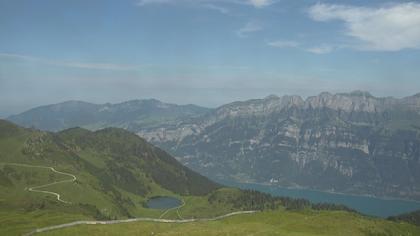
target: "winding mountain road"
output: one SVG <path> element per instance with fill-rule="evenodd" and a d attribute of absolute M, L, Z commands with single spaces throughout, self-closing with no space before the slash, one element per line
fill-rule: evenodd
<path fill-rule="evenodd" d="M 61 172 L 56 170 L 52 167 L 31 165 L 18 163 L 0 163 L 2 165 L 9 165 L 22 167 L 35 168 L 41 168 L 48 169 L 55 173 L 68 176 L 72 179 L 68 179 L 51 183 L 46 184 L 38 186 L 28 187 L 24 189 L 27 190 L 31 192 L 35 192 L 49 194 L 56 196 L 57 200 L 63 203 L 67 204 L 71 204 L 71 202 L 67 201 L 61 199 L 61 195 L 58 193 L 49 191 L 41 190 L 36 190 L 38 189 L 55 185 L 65 183 L 73 182 L 77 180 L 77 177 L 74 175 L 69 173 Z"/>

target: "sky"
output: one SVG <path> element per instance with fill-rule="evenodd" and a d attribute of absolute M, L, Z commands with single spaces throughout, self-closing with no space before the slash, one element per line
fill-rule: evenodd
<path fill-rule="evenodd" d="M 0 117 L 6 117 L 36 106 L 62 102 L 68 100 L 80 100 L 97 103 L 118 102 L 134 99 L 156 98 L 166 102 L 214 107 L 233 101 L 264 97 L 273 94 L 281 96 L 295 94 L 305 97 L 319 94 L 324 91 L 335 92 L 348 92 L 354 90 L 366 90 L 377 96 L 405 97 L 420 92 L 420 1 L 378 1 L 268 0 L 57 0 L 0 0 Z"/>

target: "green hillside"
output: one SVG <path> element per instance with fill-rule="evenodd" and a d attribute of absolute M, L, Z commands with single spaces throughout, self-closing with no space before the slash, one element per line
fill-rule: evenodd
<path fill-rule="evenodd" d="M 55 222 L 65 222 L 69 219 L 105 219 L 128 218 L 139 216 L 159 216 L 163 211 L 144 208 L 147 199 L 160 195 L 168 195 L 180 198 L 184 196 L 200 198 L 221 187 L 207 179 L 183 166 L 163 151 L 148 144 L 139 137 L 124 130 L 111 128 L 93 132 L 77 128 L 68 130 L 58 133 L 51 133 L 21 128 L 6 121 L 0 121 L 0 214 L 8 218 L 1 217 L 2 223 L 16 223 L 22 219 L 29 221 L 35 226 L 43 226 Z M 67 205 L 57 201 L 56 197 L 51 194 L 32 192 L 28 191 L 28 187 L 37 186 L 67 179 L 65 175 L 55 173 L 46 168 L 37 168 L 36 166 L 54 167 L 58 171 L 73 174 L 77 177 L 76 181 L 49 186 L 39 189 L 60 194 L 63 200 L 72 203 Z M 51 221 L 48 212 L 60 212 L 60 216 Z M 32 227 L 27 224 L 22 224 L 23 229 Z M 23 163 L 31 166 L 20 166 L 16 163 Z M 58 221 L 62 214 L 64 220 Z M 32 213 L 39 217 L 31 216 Z M 11 216 L 16 215 L 16 220 Z M 43 215 L 48 215 L 44 220 Z"/>
<path fill-rule="evenodd" d="M 177 224 L 153 223 L 140 222 L 129 224 L 118 224 L 110 226 L 79 226 L 48 232 L 48 234 L 88 235 L 118 234 L 130 235 L 136 232 L 141 235 L 157 232 L 165 234 L 185 235 L 189 233 L 207 235 L 257 233 L 261 235 L 277 232 L 303 232 L 295 235 L 325 234 L 339 232 L 338 225 L 359 225 L 353 232 L 350 226 L 344 232 L 367 233 L 384 233 L 392 235 L 407 231 L 415 236 L 419 229 L 412 225 L 365 217 L 345 207 L 328 204 L 312 204 L 306 200 L 275 197 L 254 191 L 225 188 L 192 171 L 178 163 L 174 158 L 135 135 L 121 129 L 109 128 L 94 132 L 78 128 L 74 128 L 57 133 L 52 133 L 19 127 L 9 122 L 0 120 L 0 226 L 0 235 L 21 235 L 39 228 L 82 220 L 108 220 L 144 217 L 174 219 L 211 218 L 237 211 L 256 210 L 261 212 L 250 215 L 240 215 L 218 221 Z M 172 196 L 184 201 L 182 207 L 168 211 L 146 208 L 147 200 L 156 196 Z M 268 231 L 258 231 L 262 227 Z"/>

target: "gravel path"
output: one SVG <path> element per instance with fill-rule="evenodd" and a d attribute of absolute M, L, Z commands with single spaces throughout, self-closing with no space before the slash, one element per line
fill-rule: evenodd
<path fill-rule="evenodd" d="M 137 218 L 121 220 L 101 221 L 77 221 L 69 223 L 52 226 L 36 229 L 24 235 L 28 236 L 43 232 L 59 229 L 71 227 L 79 225 L 105 225 L 125 223 L 138 222 L 142 221 L 145 222 L 171 223 L 181 223 L 200 222 L 213 221 L 222 219 L 236 215 L 245 214 L 252 214 L 258 211 L 238 211 L 215 217 L 211 218 L 188 219 L 176 220 L 167 219 L 145 218 Z"/>
<path fill-rule="evenodd" d="M 185 202 L 182 198 L 181 201 L 182 199 L 182 204 L 179 206 L 168 209 L 160 215 L 159 219 L 163 218 L 163 216 L 167 214 L 169 211 L 174 210 L 176 209 L 177 211 L 177 213 L 180 218 L 180 219 L 184 219 L 180 216 L 179 211 L 179 209 L 183 207 L 184 205 L 185 207 Z"/>
<path fill-rule="evenodd" d="M 58 193 L 49 191 L 41 190 L 36 190 L 38 189 L 51 186 L 58 184 L 73 182 L 77 180 L 77 177 L 74 175 L 69 173 L 61 172 L 56 170 L 52 167 L 23 164 L 17 163 L 2 163 L 0 164 L 15 166 L 33 168 L 41 168 L 48 169 L 55 173 L 68 176 L 72 178 L 64 180 L 46 184 L 38 186 L 28 187 L 24 189 L 27 190 L 31 192 L 35 192 L 49 194 L 56 196 L 57 200 L 63 203 L 67 204 L 71 204 L 72 203 L 61 199 L 61 195 Z"/>

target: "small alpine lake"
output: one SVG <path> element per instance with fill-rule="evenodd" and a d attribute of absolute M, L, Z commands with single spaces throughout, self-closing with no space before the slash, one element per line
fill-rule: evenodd
<path fill-rule="evenodd" d="M 166 196 L 157 196 L 150 198 L 147 202 L 147 206 L 148 208 L 157 209 L 168 209 L 177 207 L 182 205 L 182 201 L 174 197 Z"/>
<path fill-rule="evenodd" d="M 244 189 L 251 189 L 271 194 L 274 196 L 282 196 L 296 198 L 303 198 L 315 203 L 321 203 L 319 202 L 339 204 L 345 205 L 367 215 L 376 216 L 385 218 L 391 216 L 418 210 L 420 209 L 420 202 L 407 200 L 395 199 L 387 199 L 369 196 L 351 195 L 347 194 L 333 193 L 306 189 L 288 188 L 277 186 L 249 183 L 241 183 L 223 180 L 218 180 L 216 181 L 228 186 Z"/>

